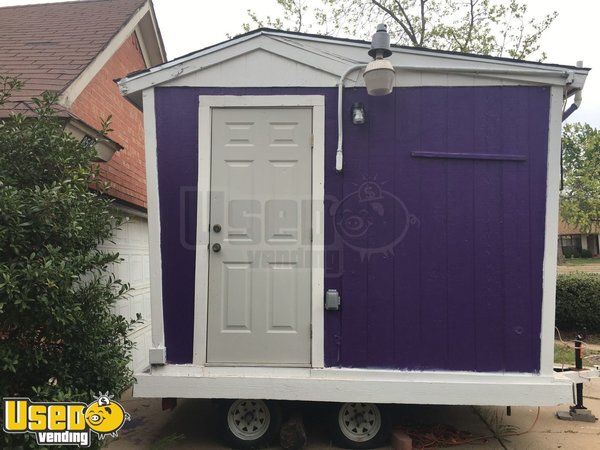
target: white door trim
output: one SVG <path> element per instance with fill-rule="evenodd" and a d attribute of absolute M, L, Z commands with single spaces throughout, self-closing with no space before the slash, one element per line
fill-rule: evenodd
<path fill-rule="evenodd" d="M 312 169 L 312 227 L 313 231 L 311 281 L 311 318 L 312 328 L 311 351 L 311 367 L 316 368 L 324 368 L 324 308 L 323 304 L 324 288 L 324 128 L 325 121 L 324 104 L 324 95 L 257 95 L 241 96 L 222 95 L 218 96 L 199 96 L 198 153 L 198 197 L 197 220 L 194 325 L 193 364 L 201 366 L 206 365 L 208 305 L 208 254 L 210 210 L 209 206 L 211 170 L 211 153 L 212 131 L 211 108 L 228 107 L 234 108 L 247 107 L 311 107 L 313 112 L 312 116 L 313 142 Z M 239 368 L 243 373 L 248 368 Z"/>

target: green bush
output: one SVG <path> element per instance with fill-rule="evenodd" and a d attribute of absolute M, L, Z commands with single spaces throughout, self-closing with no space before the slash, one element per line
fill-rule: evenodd
<path fill-rule="evenodd" d="M 581 252 L 581 258 L 592 258 L 593 256 L 592 252 L 590 250 L 586 249 L 582 249 Z"/>
<path fill-rule="evenodd" d="M 578 273 L 559 275 L 557 281 L 556 306 L 556 324 L 559 329 L 564 330 L 581 332 L 596 333 L 600 333 L 600 275 L 596 274 L 576 272 Z"/>
<path fill-rule="evenodd" d="M 577 249 L 575 249 L 572 247 L 564 247 L 563 250 L 563 255 L 568 259 L 575 258 L 579 257 L 579 253 Z"/>
<path fill-rule="evenodd" d="M 111 274 L 110 267 L 119 261 L 118 254 L 101 252 L 96 247 L 110 238 L 120 219 L 112 212 L 111 201 L 101 194 L 97 168 L 91 163 L 96 155 L 95 142 L 77 140 L 64 131 L 64 124 L 54 113 L 56 94 L 44 93 L 40 99 L 34 99 L 35 113 L 33 117 L 15 115 L 0 123 L 0 396 L 29 397 L 34 401 L 93 401 L 93 395 L 108 391 L 118 397 L 132 382 L 132 373 L 128 367 L 132 344 L 127 335 L 130 325 L 124 318 L 113 313 L 112 306 L 129 288 Z M 3 433 L 0 448 L 37 447 L 32 435 L 11 435 Z M 0 77 L 0 105 L 20 85 L 17 81 Z"/>

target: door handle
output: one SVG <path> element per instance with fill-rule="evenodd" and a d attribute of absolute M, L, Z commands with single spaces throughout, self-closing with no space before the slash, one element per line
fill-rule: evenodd
<path fill-rule="evenodd" d="M 221 245 L 219 243 L 215 243 L 214 245 L 213 243 L 212 250 L 217 253 L 221 251 Z"/>
<path fill-rule="evenodd" d="M 219 233 L 220 232 L 222 228 L 220 224 L 215 224 L 213 227 L 213 231 L 216 233 Z"/>

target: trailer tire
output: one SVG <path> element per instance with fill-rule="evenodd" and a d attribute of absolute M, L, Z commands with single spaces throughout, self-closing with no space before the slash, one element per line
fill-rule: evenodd
<path fill-rule="evenodd" d="M 255 449 L 268 445 L 279 432 L 281 424 L 281 412 L 278 403 L 273 401 L 242 399 L 225 400 L 218 403 L 219 423 L 223 440 L 234 449 Z"/>
<path fill-rule="evenodd" d="M 379 405 L 368 403 L 342 403 L 334 405 L 331 415 L 331 428 L 333 431 L 332 441 L 340 447 L 350 449 L 370 449 L 380 447 L 389 443 L 390 429 L 388 416 L 387 412 Z"/>

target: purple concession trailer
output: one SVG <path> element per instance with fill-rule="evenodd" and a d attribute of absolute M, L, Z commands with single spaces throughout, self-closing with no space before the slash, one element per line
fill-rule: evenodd
<path fill-rule="evenodd" d="M 572 401 L 572 379 L 553 371 L 553 352 L 561 124 L 564 102 L 581 91 L 589 69 L 387 45 L 385 31 L 381 26 L 372 43 L 266 29 L 259 29 L 120 80 L 121 92 L 144 111 L 149 214 L 152 323 L 151 368 L 136 375 L 135 396 L 229 399 L 224 417 L 235 445 L 258 442 L 272 429 L 275 400 L 327 401 L 339 405 L 339 443 L 365 445 L 381 436 L 381 410 L 375 404 L 395 403 L 497 405 L 550 405 Z"/>

